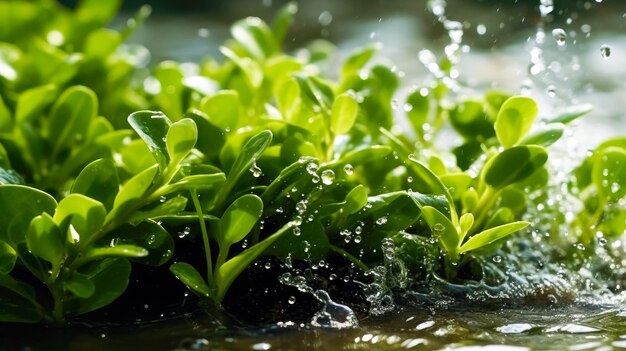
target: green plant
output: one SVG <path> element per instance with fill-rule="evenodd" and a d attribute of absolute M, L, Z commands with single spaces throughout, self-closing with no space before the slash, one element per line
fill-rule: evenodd
<path fill-rule="evenodd" d="M 221 49 L 224 61 L 209 58 L 193 69 L 173 61 L 160 63 L 144 74 L 122 43 L 147 14 L 145 8 L 120 32 L 103 28 L 119 3 L 84 0 L 74 13 L 46 0 L 41 8 L 20 2 L 0 2 L 0 17 L 12 12 L 11 26 L 0 26 L 0 112 L 0 321 L 62 323 L 68 318 L 106 306 L 125 292 L 133 263 L 160 266 L 175 257 L 168 269 L 193 292 L 217 305 L 223 302 L 237 278 L 262 255 L 312 262 L 330 259 L 367 272 L 394 259 L 382 243 L 410 246 L 421 256 L 406 257 L 406 265 L 427 259 L 435 263 L 420 269 L 419 276 L 442 276 L 454 284 L 481 278 L 460 274 L 467 263 L 478 264 L 534 221 L 532 208 L 549 196 L 550 180 L 547 164 L 551 145 L 562 137 L 566 124 L 590 111 L 589 106 L 574 106 L 556 117 L 537 121 L 538 105 L 530 98 L 490 90 L 482 98 L 449 96 L 446 80 L 440 77 L 408 94 L 403 108 L 409 133 L 394 125 L 403 117 L 394 98 L 401 79 L 391 67 L 375 62 L 380 45 L 368 45 L 349 54 L 336 75 L 323 73 L 318 63 L 329 57 L 333 46 L 319 41 L 304 49 L 305 54 L 289 55 L 280 49 L 297 7 L 289 3 L 269 25 L 258 18 L 248 18 L 232 25 L 232 38 Z M 569 189 L 585 203 L 571 224 L 559 218 L 558 225 L 572 225 L 580 241 L 588 245 L 598 230 L 612 238 L 624 233 L 625 139 L 617 138 L 600 145 L 576 170 Z M 202 247 L 202 265 L 176 255 L 174 245 L 188 239 Z M 439 132 L 452 129 L 461 141 L 459 145 L 441 145 Z M 61 33 L 66 41 L 50 43 L 49 33 Z M 199 230 L 183 238 L 172 234 L 184 226 L 184 231 Z M 452 64 L 443 59 L 438 66 L 449 75 Z M 45 68 L 46 59 L 59 63 L 54 70 Z"/>

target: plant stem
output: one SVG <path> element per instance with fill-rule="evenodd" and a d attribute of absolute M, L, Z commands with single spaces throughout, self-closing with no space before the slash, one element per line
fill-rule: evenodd
<path fill-rule="evenodd" d="M 357 258 L 352 255 L 343 249 L 337 246 L 330 244 L 329 246 L 331 250 L 341 255 L 349 261 L 353 263 L 365 272 L 369 271 L 369 267 L 368 267 L 362 262 Z"/>
<path fill-rule="evenodd" d="M 190 191 L 193 204 L 197 213 L 201 231 L 204 246 L 206 263 L 207 269 L 207 281 L 209 286 L 212 286 L 213 282 L 213 269 L 211 253 L 210 244 L 207 230 L 206 225 L 199 200 L 195 189 L 190 190 Z"/>

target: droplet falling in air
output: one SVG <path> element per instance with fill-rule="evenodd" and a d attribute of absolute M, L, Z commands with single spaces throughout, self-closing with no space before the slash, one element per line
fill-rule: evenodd
<path fill-rule="evenodd" d="M 324 11 L 319 15 L 318 20 L 319 24 L 323 26 L 327 26 L 332 22 L 333 18 L 332 14 L 331 13 L 327 11 Z"/>
<path fill-rule="evenodd" d="M 611 50 L 610 46 L 606 45 L 602 45 L 600 49 L 601 55 L 604 59 L 608 59 L 609 58 L 611 54 Z"/>
<path fill-rule="evenodd" d="M 554 9 L 554 5 L 553 0 L 541 0 L 539 8 L 541 16 L 544 17 L 551 13 Z"/>
<path fill-rule="evenodd" d="M 555 28 L 552 32 L 552 34 L 558 45 L 561 46 L 565 45 L 567 37 L 567 35 L 565 31 L 561 28 Z"/>
<path fill-rule="evenodd" d="M 288 299 L 288 303 L 292 305 L 295 304 L 296 300 L 295 296 L 290 296 Z"/>

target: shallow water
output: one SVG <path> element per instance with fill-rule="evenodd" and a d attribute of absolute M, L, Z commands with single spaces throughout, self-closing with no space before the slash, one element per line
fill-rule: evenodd
<path fill-rule="evenodd" d="M 359 328 L 336 329 L 311 327 L 310 325 L 249 327 L 215 324 L 213 317 L 201 313 L 197 313 L 172 320 L 132 327 L 116 328 L 87 328 L 75 327 L 65 330 L 22 328 L 13 331 L 12 337 L 22 333 L 20 338 L 8 338 L 5 330 L 0 332 L 1 350 L 134 350 L 138 349 L 153 350 L 400 350 L 493 350 L 510 351 L 535 350 L 626 350 L 626 311 L 610 306 L 587 306 L 500 308 L 496 306 L 462 305 L 444 308 L 420 306 L 407 307 L 398 312 L 362 319 Z M 38 336 L 28 341 L 27 334 Z"/>

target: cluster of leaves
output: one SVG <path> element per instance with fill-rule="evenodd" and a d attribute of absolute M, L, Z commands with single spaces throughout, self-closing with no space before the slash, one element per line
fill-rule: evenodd
<path fill-rule="evenodd" d="M 536 127 L 537 105 L 531 98 L 490 91 L 483 99 L 450 99 L 443 80 L 411 92 L 406 99 L 406 132 L 395 126 L 395 94 L 400 79 L 391 67 L 371 62 L 380 46 L 371 44 L 352 53 L 342 64 L 337 79 L 326 79 L 317 65 L 333 52 L 330 43 L 316 42 L 293 57 L 280 50 L 297 6 L 288 3 L 270 25 L 258 18 L 248 18 L 232 24 L 232 39 L 221 48 L 225 61 L 208 60 L 192 67 L 171 61 L 158 64 L 146 78 L 139 75 L 138 58 L 122 42 L 147 13 L 143 8 L 120 33 L 103 27 L 113 15 L 118 2 L 83 0 L 75 12 L 43 0 L 34 3 L 0 2 L 0 14 L 9 14 L 11 25 L 0 28 L 0 115 L 0 320 L 19 322 L 59 321 L 106 306 L 120 296 L 127 287 L 132 263 L 160 266 L 171 260 L 176 240 L 196 240 L 204 249 L 204 264 L 200 266 L 181 261 L 170 264 L 170 271 L 196 294 L 220 304 L 236 277 L 261 255 L 316 261 L 335 254 L 366 271 L 384 261 L 383 240 L 419 243 L 431 240 L 439 245 L 432 273 L 457 282 L 459 270 L 473 257 L 490 253 L 511 235 L 530 224 L 522 220 L 530 204 L 529 191 L 543 191 L 548 181 L 547 148 L 562 136 L 564 125 L 587 112 L 587 107 L 573 109 Z M 601 227 L 617 236 L 624 231 L 624 140 L 618 138 L 600 146 L 577 171 L 577 183 L 586 204 L 577 222 L 584 233 Z M 439 131 L 451 127 L 464 140 L 460 146 L 444 151 L 436 143 Z M 181 238 L 164 228 L 199 227 L 199 233 Z M 50 70 L 50 60 L 59 64 Z"/>

